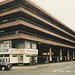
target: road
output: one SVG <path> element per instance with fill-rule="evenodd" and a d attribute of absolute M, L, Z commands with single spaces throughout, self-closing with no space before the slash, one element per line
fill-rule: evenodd
<path fill-rule="evenodd" d="M 0 75 L 75 75 L 75 61 L 71 61 L 73 62 L 69 62 L 63 63 L 65 62 L 57 64 L 45 67 L 41 67 L 34 69 L 28 69 L 30 70 L 24 69 L 12 69 L 8 71 L 0 71 Z"/>

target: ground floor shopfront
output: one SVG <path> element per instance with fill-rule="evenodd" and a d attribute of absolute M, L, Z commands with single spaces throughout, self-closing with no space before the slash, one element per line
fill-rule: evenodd
<path fill-rule="evenodd" d="M 36 64 L 37 63 L 38 64 L 43 63 L 58 62 L 67 61 L 71 61 L 75 60 L 75 50 L 74 49 L 70 49 L 65 47 L 61 47 L 53 45 L 46 44 L 44 43 L 36 42 L 28 40 L 24 40 L 20 39 L 21 40 L 16 40 L 4 41 L 0 43 L 0 59 L 4 59 L 6 63 L 7 62 L 10 62 L 12 64 L 33 64 L 31 63 Z M 14 47 L 16 48 L 13 48 Z"/>
<path fill-rule="evenodd" d="M 38 51 L 37 49 L 0 49 L 0 60 L 3 60 L 5 62 L 10 62 L 12 64 L 28 64 L 34 62 L 36 65 L 37 61 L 37 57 Z"/>

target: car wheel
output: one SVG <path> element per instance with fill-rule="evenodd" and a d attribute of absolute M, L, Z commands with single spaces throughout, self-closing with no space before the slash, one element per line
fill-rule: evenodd
<path fill-rule="evenodd" d="M 5 69 L 5 67 L 2 67 L 2 71 L 6 70 Z"/>

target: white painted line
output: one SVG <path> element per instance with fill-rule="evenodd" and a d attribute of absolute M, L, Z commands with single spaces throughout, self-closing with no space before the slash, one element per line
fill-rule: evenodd
<path fill-rule="evenodd" d="M 72 72 L 70 71 L 65 71 L 68 72 Z"/>
<path fill-rule="evenodd" d="M 55 72 L 57 71 L 53 71 L 51 72 Z"/>
<path fill-rule="evenodd" d="M 67 66 L 64 68 L 68 68 L 73 66 Z"/>
<path fill-rule="evenodd" d="M 75 72 L 74 70 L 73 72 Z"/>
<path fill-rule="evenodd" d="M 60 69 L 52 70 L 53 71 L 57 71 L 62 69 L 63 68 L 58 68 Z"/>

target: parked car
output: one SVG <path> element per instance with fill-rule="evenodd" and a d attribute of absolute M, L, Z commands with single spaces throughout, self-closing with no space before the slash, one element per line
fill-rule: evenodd
<path fill-rule="evenodd" d="M 2 60 L 0 60 L 0 70 L 4 70 L 2 71 L 7 70 L 9 70 L 12 66 L 10 63 L 6 62 L 5 62 Z"/>

